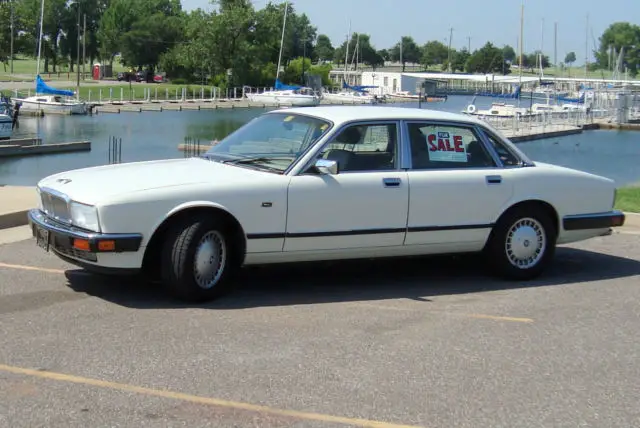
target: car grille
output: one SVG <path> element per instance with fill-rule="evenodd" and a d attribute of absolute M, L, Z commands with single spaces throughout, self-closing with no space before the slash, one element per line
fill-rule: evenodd
<path fill-rule="evenodd" d="M 43 210 L 46 215 L 57 221 L 70 224 L 70 218 L 69 207 L 65 199 L 56 195 L 54 195 L 41 189 L 41 197 Z"/>

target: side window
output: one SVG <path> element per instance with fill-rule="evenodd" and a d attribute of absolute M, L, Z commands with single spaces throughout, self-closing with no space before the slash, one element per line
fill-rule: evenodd
<path fill-rule="evenodd" d="M 519 166 L 520 162 L 516 156 L 504 146 L 504 144 L 491 135 L 485 132 L 486 137 L 490 142 L 493 148 L 498 155 L 502 162 L 504 166 Z"/>
<path fill-rule="evenodd" d="M 449 168 L 473 168 L 496 167 L 495 163 L 491 155 L 487 152 L 480 139 L 473 129 L 461 126 L 449 125 L 439 125 L 423 123 L 409 123 L 408 127 L 412 159 L 412 169 L 417 170 Z"/>
<path fill-rule="evenodd" d="M 393 123 L 385 124 L 352 125 L 344 129 L 332 140 L 325 146 L 319 155 L 319 158 L 338 161 L 339 172 L 358 172 L 386 171 L 396 169 L 398 156 L 397 125 Z"/>

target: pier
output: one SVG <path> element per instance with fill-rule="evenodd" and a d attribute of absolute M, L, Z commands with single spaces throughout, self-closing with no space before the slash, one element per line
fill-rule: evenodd
<path fill-rule="evenodd" d="M 208 110 L 226 109 L 259 108 L 279 108 L 294 107 L 289 103 L 282 103 L 276 104 L 253 102 L 241 98 L 239 99 L 193 99 L 176 101 L 172 100 L 116 101 L 96 103 L 94 109 L 94 114 L 107 113 L 148 112 L 179 111 Z M 321 100 L 319 105 L 365 105 L 364 103 L 353 101 L 335 102 L 333 101 Z M 411 102 L 419 103 L 417 100 L 398 98 L 390 98 L 380 104 L 404 103 Z M 428 104 L 425 100 L 422 104 Z"/>
<path fill-rule="evenodd" d="M 21 156 L 38 155 L 76 152 L 83 151 L 91 151 L 91 141 L 65 142 L 47 144 L 43 144 L 41 138 L 24 138 L 22 139 L 12 139 L 0 141 L 0 158 Z"/>

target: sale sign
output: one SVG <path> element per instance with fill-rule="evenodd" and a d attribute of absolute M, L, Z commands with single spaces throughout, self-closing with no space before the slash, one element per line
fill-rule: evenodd
<path fill-rule="evenodd" d="M 467 162 L 467 157 L 466 148 L 463 142 L 462 136 L 456 135 L 450 135 L 449 132 L 437 132 L 437 134 L 429 134 L 427 138 L 429 158 L 432 161 L 463 162 Z"/>

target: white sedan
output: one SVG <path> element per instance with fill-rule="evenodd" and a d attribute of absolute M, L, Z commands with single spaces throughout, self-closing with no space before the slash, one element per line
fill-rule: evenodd
<path fill-rule="evenodd" d="M 109 273 L 142 272 L 158 278 L 176 296 L 193 302 L 211 299 L 230 289 L 233 274 L 243 265 L 360 258 L 482 252 L 498 274 L 518 281 L 537 277 L 552 259 L 556 245 L 610 234 L 613 227 L 624 225 L 624 214 L 613 209 L 616 190 L 612 180 L 584 172 L 532 161 L 490 125 L 466 115 L 407 108 L 357 106 L 349 107 L 314 107 L 274 110 L 257 117 L 196 158 L 118 164 L 69 171 L 47 177 L 37 184 L 42 204 L 28 214 L 37 244 L 63 259 L 91 271 Z"/>

